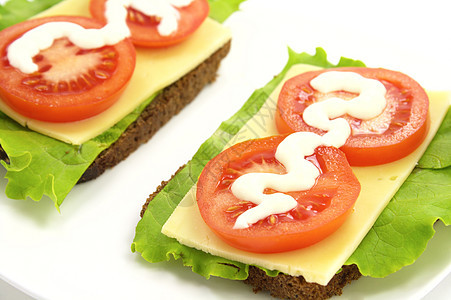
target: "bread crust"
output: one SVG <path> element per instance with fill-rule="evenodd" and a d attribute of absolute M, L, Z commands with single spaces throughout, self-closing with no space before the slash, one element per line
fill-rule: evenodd
<path fill-rule="evenodd" d="M 265 271 L 255 266 L 250 266 L 248 278 L 243 282 L 252 286 L 255 293 L 262 291 L 268 291 L 271 296 L 282 299 L 315 300 L 319 300 L 328 299 L 334 296 L 341 295 L 344 287 L 353 281 L 361 277 L 361 273 L 356 265 L 344 265 L 339 273 L 335 274 L 328 284 L 324 286 L 316 283 L 311 283 L 306 281 L 303 276 L 293 276 L 284 274 L 280 274 L 274 277 L 267 275 Z M 166 185 L 184 166 L 181 166 L 168 181 L 162 181 L 155 191 L 147 198 L 140 213 L 141 218 L 142 218 L 150 203 Z"/>
<path fill-rule="evenodd" d="M 255 293 L 262 291 L 267 291 L 274 297 L 282 299 L 322 300 L 332 298 L 330 297 L 341 295 L 344 287 L 352 281 L 357 279 L 362 276 L 357 266 L 355 265 L 345 265 L 339 273 L 335 274 L 328 284 L 324 286 L 316 283 L 309 283 L 301 276 L 292 276 L 284 274 L 280 274 L 274 277 L 266 275 L 265 271 L 257 267 L 253 266 L 249 266 L 249 277 L 243 282 L 252 286 Z"/>

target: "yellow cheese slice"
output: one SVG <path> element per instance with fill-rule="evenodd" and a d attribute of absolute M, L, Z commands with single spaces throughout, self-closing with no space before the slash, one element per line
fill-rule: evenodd
<path fill-rule="evenodd" d="M 272 270 L 277 270 L 293 276 L 303 275 L 307 281 L 326 285 L 357 247 L 385 207 L 412 170 L 438 129 L 450 104 L 450 94 L 443 92 L 430 92 L 430 117 L 431 121 L 429 133 L 424 143 L 409 156 L 395 162 L 378 166 L 352 168 L 361 185 L 361 192 L 355 205 L 354 211 L 339 230 L 324 240 L 312 246 L 291 252 L 272 254 L 258 254 L 242 251 L 229 246 L 217 237 L 207 226 L 202 219 L 196 204 L 194 186 L 187 194 L 164 226 L 162 231 L 165 235 L 175 238 L 182 244 L 222 257 L 252 265 L 256 265 Z M 274 123 L 274 110 L 282 83 L 268 99 L 261 109 L 243 128 L 232 143 L 236 143 L 244 140 L 277 134 Z M 312 68 L 312 66 L 298 65 L 293 67 L 286 76 L 286 79 Z"/>
<path fill-rule="evenodd" d="M 137 48 L 136 68 L 128 86 L 118 101 L 108 110 L 94 117 L 82 121 L 66 123 L 52 123 L 39 121 L 24 117 L 13 110 L 0 99 L 0 110 L 22 125 L 36 131 L 71 144 L 80 144 L 96 136 L 111 127 L 132 111 L 142 102 L 165 87 L 176 81 L 192 70 L 219 49 L 231 39 L 230 30 L 214 20 L 208 18 L 191 37 L 181 44 L 172 47 L 161 49 L 153 49 Z M 88 0 L 66 0 L 44 12 L 38 16 L 64 15 L 72 15 L 89 16 Z"/>

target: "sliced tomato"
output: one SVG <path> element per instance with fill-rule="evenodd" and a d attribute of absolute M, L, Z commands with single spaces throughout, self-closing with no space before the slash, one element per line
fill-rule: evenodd
<path fill-rule="evenodd" d="M 361 120 L 348 116 L 344 116 L 351 126 L 352 132 L 346 143 L 341 149 L 346 155 L 350 164 L 356 166 L 378 165 L 394 161 L 406 156 L 416 149 L 423 142 L 428 130 L 428 111 L 429 103 L 427 94 L 424 90 L 416 81 L 404 74 L 394 71 L 383 69 L 361 68 L 338 68 L 333 70 L 355 72 L 367 78 L 376 79 L 383 83 L 387 90 L 386 98 L 387 104 L 383 113 L 371 120 Z M 321 134 L 325 132 L 308 125 L 304 122 L 302 115 L 305 108 L 315 102 L 331 97 L 340 97 L 346 99 L 352 98 L 357 95 L 344 91 L 338 91 L 324 95 L 311 87 L 310 81 L 320 74 L 329 70 L 320 70 L 301 74 L 286 81 L 279 95 L 276 117 L 276 124 L 280 133 L 289 133 L 299 131 L 310 131 Z"/>
<path fill-rule="evenodd" d="M 197 186 L 197 202 L 202 217 L 208 226 L 223 240 L 234 247 L 247 251 L 261 253 L 273 253 L 293 250 L 308 246 L 321 241 L 339 228 L 351 212 L 360 191 L 360 185 L 349 165 L 343 152 L 336 148 L 321 146 L 316 149 L 314 155 L 305 158 L 317 166 L 320 171 L 320 175 L 317 179 L 314 187 L 307 191 L 294 191 L 285 194 L 291 195 L 298 203 L 297 207 L 292 210 L 282 214 L 274 214 L 244 229 L 233 229 L 237 216 L 256 205 L 252 203 L 241 200 L 233 195 L 230 186 L 240 175 L 253 172 L 258 172 L 282 174 L 286 172 L 284 167 L 275 159 L 275 151 L 285 137 L 281 135 L 260 139 L 247 141 L 235 145 L 227 149 L 208 162 L 200 176 Z M 273 193 L 278 191 L 266 188 L 265 193 Z"/>
<path fill-rule="evenodd" d="M 7 47 L 15 40 L 29 30 L 45 23 L 52 22 L 72 22 L 87 28 L 99 28 L 103 26 L 100 22 L 90 18 L 65 16 L 29 20 L 10 27 L 0 32 L 0 98 L 15 110 L 26 117 L 49 122 L 66 122 L 77 121 L 97 115 L 115 103 L 129 81 L 133 73 L 135 64 L 135 50 L 133 44 L 128 40 L 124 40 L 113 46 L 106 46 L 98 49 L 88 50 L 81 49 L 73 44 L 66 38 L 57 39 L 50 48 L 42 51 L 32 59 L 40 67 L 36 73 L 26 74 L 10 65 L 7 56 Z"/>
<path fill-rule="evenodd" d="M 127 24 L 131 32 L 131 38 L 134 44 L 139 46 L 156 48 L 157 47 L 165 47 L 174 45 L 183 41 L 196 31 L 197 28 L 201 25 L 208 15 L 209 11 L 209 5 L 207 0 L 194 0 L 190 5 L 179 8 L 175 7 L 178 11 L 180 15 L 178 22 L 178 27 L 176 31 L 168 36 L 160 35 L 157 29 L 159 22 L 155 16 L 148 16 L 132 8 L 128 8 Z M 107 0 L 91 0 L 90 5 L 90 11 L 92 16 L 97 19 L 106 24 L 106 18 L 104 14 L 105 10 L 105 4 Z"/>

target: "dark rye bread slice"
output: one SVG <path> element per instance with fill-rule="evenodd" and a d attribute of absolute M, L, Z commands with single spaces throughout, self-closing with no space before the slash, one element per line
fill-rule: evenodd
<path fill-rule="evenodd" d="M 215 81 L 217 71 L 223 58 L 228 54 L 231 45 L 231 41 L 229 41 L 194 69 L 166 88 L 148 105 L 135 122 L 131 124 L 116 142 L 99 154 L 99 155 L 79 179 L 78 183 L 85 182 L 96 178 L 109 168 L 113 167 L 126 158 L 142 144 L 147 142 L 158 130 L 183 108 L 193 100 L 204 87 L 206 85 Z M 10 163 L 7 155 L 0 145 L 0 160 Z"/>
<path fill-rule="evenodd" d="M 322 300 L 341 295 L 344 287 L 353 281 L 361 277 L 361 273 L 356 265 L 344 265 L 339 273 L 335 274 L 326 286 L 315 283 L 310 283 L 305 280 L 303 276 L 292 276 L 284 274 L 280 274 L 274 277 L 268 276 L 264 270 L 254 266 L 250 266 L 249 271 L 249 277 L 243 282 L 252 286 L 255 293 L 262 291 L 268 291 L 271 296 L 282 299 Z M 140 213 L 141 218 L 142 218 L 150 203 L 166 185 L 170 181 L 163 181 L 151 195 L 147 199 Z M 185 166 L 183 166 L 171 177 L 173 177 Z"/>

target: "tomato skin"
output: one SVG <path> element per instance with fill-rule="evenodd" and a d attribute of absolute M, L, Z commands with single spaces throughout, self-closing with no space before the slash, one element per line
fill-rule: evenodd
<path fill-rule="evenodd" d="M 340 148 L 347 156 L 350 166 L 364 166 L 377 165 L 392 162 L 402 158 L 414 151 L 423 141 L 428 131 L 428 113 L 429 101 L 426 92 L 416 81 L 406 75 L 399 72 L 383 69 L 377 69 L 357 67 L 347 67 L 307 72 L 294 77 L 285 83 L 279 96 L 278 105 L 275 118 L 279 133 L 289 133 L 297 131 L 310 131 L 321 134 L 325 132 L 307 125 L 303 120 L 302 115 L 304 109 L 313 102 L 317 101 L 318 97 L 325 97 L 311 87 L 310 82 L 313 78 L 324 72 L 331 70 L 355 72 L 365 77 L 380 80 L 387 88 L 387 101 L 393 104 L 396 109 L 392 114 L 393 118 L 387 130 L 381 134 L 365 134 L 351 135 L 344 146 Z M 304 100 L 300 100 L 299 94 L 304 90 L 311 93 Z"/>
<path fill-rule="evenodd" d="M 180 18 L 177 31 L 168 36 L 164 36 L 160 35 L 157 29 L 157 21 L 152 24 L 139 24 L 136 22 L 132 22 L 128 16 L 127 24 L 131 32 L 131 39 L 135 45 L 143 47 L 156 48 L 172 46 L 182 42 L 190 36 L 203 22 L 209 14 L 209 5 L 207 0 L 195 0 L 188 6 L 180 8 L 176 8 L 180 14 Z M 95 19 L 99 20 L 104 24 L 106 24 L 106 19 L 104 15 L 106 0 L 90 0 L 90 13 Z"/>
<path fill-rule="evenodd" d="M 133 44 L 128 40 L 124 40 L 113 46 L 109 46 L 118 54 L 117 65 L 110 78 L 85 91 L 71 92 L 41 93 L 21 83 L 23 79 L 35 74 L 25 74 L 10 65 L 6 56 L 8 45 L 27 31 L 42 24 L 49 22 L 72 22 L 87 28 L 101 28 L 102 24 L 91 18 L 67 16 L 56 16 L 29 20 L 12 26 L 0 32 L 0 55 L 1 59 L 0 72 L 0 98 L 16 111 L 27 117 L 47 122 L 70 122 L 85 119 L 96 115 L 108 108 L 115 103 L 125 88 L 133 73 L 134 69 L 136 56 Z"/>
<path fill-rule="evenodd" d="M 234 247 L 246 251 L 260 253 L 273 253 L 289 251 L 309 246 L 322 240 L 338 229 L 343 223 L 351 212 L 360 191 L 360 185 L 347 162 L 344 153 L 337 148 L 320 146 L 315 151 L 315 156 L 323 173 L 318 177 L 316 185 L 308 191 L 286 193 L 295 198 L 300 205 L 314 197 L 319 197 L 326 193 L 330 194 L 325 208 L 312 217 L 288 219 L 282 215 L 277 216 L 278 220 L 275 224 L 270 224 L 264 220 L 244 229 L 233 229 L 234 222 L 227 214 L 227 208 L 238 204 L 243 201 L 234 196 L 229 188 L 222 188 L 221 181 L 227 169 L 231 166 L 236 166 L 246 162 L 257 154 L 262 153 L 266 157 L 274 155 L 276 148 L 285 137 L 281 135 L 242 142 L 225 150 L 208 162 L 200 176 L 197 186 L 197 202 L 202 217 L 211 230 L 227 243 Z"/>

